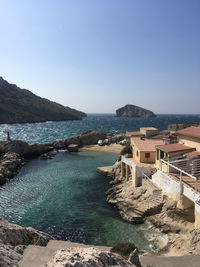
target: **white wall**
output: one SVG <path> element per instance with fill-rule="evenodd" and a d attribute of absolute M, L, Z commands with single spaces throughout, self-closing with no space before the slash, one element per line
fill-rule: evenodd
<path fill-rule="evenodd" d="M 160 187 L 163 191 L 163 192 L 171 194 L 175 196 L 178 196 L 180 193 L 180 184 L 175 181 L 171 178 L 167 174 L 162 172 L 163 171 L 158 170 L 152 177 L 152 181 Z"/>

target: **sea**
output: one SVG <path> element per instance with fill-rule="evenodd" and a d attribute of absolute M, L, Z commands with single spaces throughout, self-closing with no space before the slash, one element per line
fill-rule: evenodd
<path fill-rule="evenodd" d="M 115 162 L 118 156 L 113 153 L 109 153 L 86 151 L 75 153 L 69 153 L 63 152 L 57 153 L 53 159 L 45 160 L 37 158 L 27 162 L 16 177 L 0 188 L 0 216 L 11 222 L 27 227 L 30 226 L 50 234 L 57 239 L 96 245 L 113 246 L 118 243 L 125 242 L 132 242 L 138 247 L 140 251 L 151 251 L 155 249 L 152 241 L 160 234 L 148 224 L 136 225 L 123 221 L 115 208 L 106 202 L 106 195 L 103 193 L 110 188 L 109 179 L 97 173 L 96 168 L 100 166 L 111 165 Z M 112 114 L 89 114 L 87 117 L 80 121 L 54 122 L 18 124 L 8 125 L 9 124 L 0 125 L 0 140 L 5 140 L 7 135 L 7 131 L 9 131 L 12 139 L 16 139 L 23 140 L 29 143 L 44 143 L 62 139 L 67 137 L 79 135 L 86 130 L 93 129 L 116 133 L 124 133 L 126 130 L 131 131 L 137 130 L 143 126 L 153 126 L 161 130 L 167 129 L 168 124 L 175 123 L 185 123 L 192 124 L 200 122 L 200 115 L 159 115 L 155 118 L 144 119 L 140 118 L 117 118 Z"/>

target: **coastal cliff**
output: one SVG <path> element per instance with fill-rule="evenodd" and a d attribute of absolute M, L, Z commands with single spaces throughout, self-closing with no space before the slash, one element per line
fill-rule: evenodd
<path fill-rule="evenodd" d="M 151 111 L 135 105 L 130 105 L 130 104 L 116 110 L 116 117 L 140 117 L 144 118 L 155 117 L 157 116 Z"/>
<path fill-rule="evenodd" d="M 0 103 L 0 124 L 5 123 L 31 123 L 35 122 L 56 121 L 76 120 L 80 120 L 87 115 L 82 112 L 76 110 L 51 101 L 40 97 L 25 89 L 21 89 L 15 85 L 9 83 L 0 76 L 0 96 L 1 94 Z"/>

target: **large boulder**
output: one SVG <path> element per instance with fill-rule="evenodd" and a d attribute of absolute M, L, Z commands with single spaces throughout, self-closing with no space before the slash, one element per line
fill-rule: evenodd
<path fill-rule="evenodd" d="M 118 254 L 124 258 L 128 260 L 131 254 L 136 248 L 134 244 L 130 243 L 119 243 L 111 249 L 111 252 L 117 253 Z"/>
<path fill-rule="evenodd" d="M 103 140 L 107 138 L 107 133 L 101 131 L 93 130 L 88 130 L 84 132 L 83 132 L 81 136 L 80 137 L 80 141 L 81 145 L 93 145 L 98 143 L 98 140 Z"/>
<path fill-rule="evenodd" d="M 28 153 L 23 156 L 26 157 L 32 157 L 39 156 L 45 153 L 47 153 L 53 150 L 54 148 L 51 146 L 49 146 L 45 144 L 36 144 L 38 143 L 30 145 L 30 151 L 28 151 Z"/>
<path fill-rule="evenodd" d="M 52 237 L 47 234 L 38 231 L 30 227 L 26 228 L 13 224 L 12 224 L 5 220 L 1 218 L 0 219 L 0 266 L 7 267 L 13 267 L 18 266 L 18 262 L 20 261 L 22 257 L 23 251 L 27 245 L 31 244 L 35 245 L 46 246 L 50 239 L 54 239 Z"/>
<path fill-rule="evenodd" d="M 31 244 L 43 246 L 46 246 L 49 241 L 49 240 L 53 239 L 51 236 L 45 233 L 36 230 L 30 227 L 22 227 L 18 225 L 9 223 L 8 221 L 1 218 L 0 219 L 0 243 L 1 243 L 14 246 L 21 245 L 26 245 Z"/>
<path fill-rule="evenodd" d="M 66 138 L 62 140 L 58 140 L 54 142 L 46 144 L 49 146 L 53 146 L 55 149 L 59 150 L 60 149 L 67 149 L 68 146 L 72 144 L 78 144 L 76 145 L 80 146 L 80 138 L 79 136 L 76 136 L 72 137 Z"/>

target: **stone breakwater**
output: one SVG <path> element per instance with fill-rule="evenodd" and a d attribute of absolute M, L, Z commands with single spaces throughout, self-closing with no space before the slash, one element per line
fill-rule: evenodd
<path fill-rule="evenodd" d="M 89 130 L 82 133 L 82 135 L 63 139 L 64 140 L 58 140 L 50 143 L 42 144 L 34 144 L 30 145 L 26 142 L 18 140 L 0 141 L 0 186 L 4 184 L 14 177 L 24 165 L 26 161 L 31 159 L 35 157 L 41 156 L 41 159 L 51 159 L 55 155 L 57 150 L 64 150 L 70 152 L 77 152 L 79 148 L 88 145 L 92 145 L 97 144 L 98 140 L 102 140 L 112 138 L 116 143 L 124 138 L 120 135 L 115 136 L 111 134 L 99 131 Z"/>

